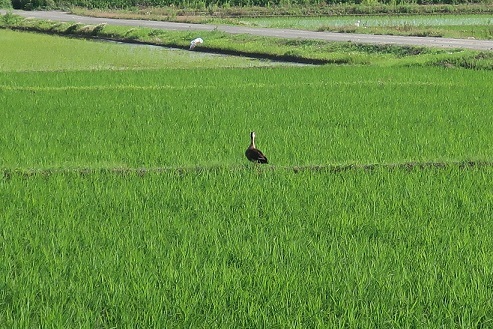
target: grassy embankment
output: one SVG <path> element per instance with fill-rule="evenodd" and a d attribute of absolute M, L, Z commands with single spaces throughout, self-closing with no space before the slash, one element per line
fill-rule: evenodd
<path fill-rule="evenodd" d="M 461 66 L 469 68 L 483 68 L 490 69 L 493 65 L 493 54 L 489 52 L 468 51 L 456 49 L 431 49 L 423 47 L 413 47 L 389 45 L 361 45 L 352 43 L 330 42 L 311 40 L 286 39 L 262 37 L 243 34 L 239 35 L 232 35 L 217 31 L 204 31 L 199 34 L 207 41 L 201 46 L 199 51 L 238 55 L 279 60 L 321 64 L 327 63 L 344 64 L 411 65 L 432 65 Z M 190 40 L 198 36 L 198 32 L 188 31 L 168 31 L 155 29 L 100 25 L 86 25 L 78 23 L 45 21 L 30 19 L 24 19 L 8 13 L 2 17 L 1 26 L 7 28 L 90 38 L 98 38 L 121 41 L 143 43 L 188 49 Z"/>
<path fill-rule="evenodd" d="M 350 33 L 380 34 L 418 36 L 489 39 L 493 37 L 491 26 L 493 20 L 491 14 L 493 10 L 491 6 L 477 5 L 437 5 L 429 6 L 425 5 L 379 6 L 357 6 L 343 5 L 339 6 L 303 7 L 269 7 L 213 8 L 209 10 L 186 9 L 171 7 L 150 7 L 127 9 L 91 9 L 76 7 L 69 9 L 74 13 L 88 16 L 118 18 L 145 19 L 197 23 L 242 25 L 281 28 L 291 28 L 318 31 L 324 31 Z"/>

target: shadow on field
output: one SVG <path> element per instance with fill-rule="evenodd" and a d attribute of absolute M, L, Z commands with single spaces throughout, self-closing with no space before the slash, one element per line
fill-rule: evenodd
<path fill-rule="evenodd" d="M 206 48 L 202 47 L 200 48 L 195 48 L 193 52 L 242 57 L 246 57 L 254 59 L 267 60 L 278 62 L 284 62 L 301 64 L 312 65 L 337 64 L 348 64 L 350 60 L 344 59 L 332 59 L 334 60 L 320 59 L 306 58 L 288 55 L 276 55 L 257 52 L 247 52 L 210 47 Z M 137 40 L 119 39 L 96 37 L 90 37 L 75 35 L 69 35 L 70 37 L 112 42 L 152 46 L 185 50 L 189 50 L 189 46 L 183 46 L 172 43 L 167 43 L 157 44 L 150 42 L 145 42 Z"/>

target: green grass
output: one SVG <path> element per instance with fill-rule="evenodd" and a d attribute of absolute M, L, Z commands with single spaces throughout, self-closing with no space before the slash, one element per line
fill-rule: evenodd
<path fill-rule="evenodd" d="M 457 14 L 462 15 L 487 14 L 493 11 L 490 5 L 478 3 L 448 5 L 434 4 L 429 5 L 419 4 L 379 4 L 375 3 L 361 4 L 322 4 L 312 5 L 305 3 L 300 5 L 292 3 L 264 6 L 224 6 L 212 5 L 207 8 L 197 8 L 191 3 L 185 7 L 162 6 L 158 7 L 152 6 L 135 7 L 123 9 L 109 8 L 86 8 L 73 6 L 69 9 L 74 13 L 91 16 L 137 18 L 146 17 L 159 20 L 190 20 L 201 21 L 202 19 L 217 18 L 262 17 L 310 17 L 335 16 L 388 15 L 452 15 Z"/>
<path fill-rule="evenodd" d="M 7 30 L 0 30 L 0 42 L 3 50 L 0 54 L 0 71 L 34 71 L 97 70 L 148 69 L 156 69 L 164 67 L 180 68 L 201 67 L 230 67 L 234 66 L 241 67 L 275 65 L 268 62 L 232 56 L 228 57 L 217 55 L 175 50 L 156 46 L 125 45 L 107 42 L 100 42 L 96 44 L 95 41 L 73 39 L 32 33 L 23 33 Z M 35 55 L 28 51 L 18 51 L 24 48 L 26 44 L 36 44 L 36 50 Z"/>
<path fill-rule="evenodd" d="M 301 17 L 281 17 L 241 18 L 224 20 L 226 22 L 251 26 L 278 28 L 290 28 L 307 30 L 341 32 L 375 34 L 429 36 L 453 38 L 465 38 L 492 39 L 493 37 L 491 26 L 493 19 L 491 15 L 417 15 L 403 16 L 389 15 L 367 16 L 347 16 Z"/>
<path fill-rule="evenodd" d="M 350 327 L 354 328 L 437 327 L 461 327 L 490 326 L 492 319 L 492 229 L 488 222 L 493 214 L 492 169 L 452 169 L 352 171 L 336 174 L 307 171 L 299 173 L 249 169 L 234 171 L 225 168 L 215 170 L 151 173 L 142 175 L 105 172 L 87 174 L 71 173 L 25 177 L 18 175 L 0 181 L 3 209 L 0 218 L 2 222 L 1 302 L 0 323 L 7 327 L 126 327 L 130 326 L 195 327 Z"/>
<path fill-rule="evenodd" d="M 308 328 L 489 327 L 493 322 L 493 258 L 493 166 L 491 99 L 492 72 L 460 69 L 374 66 L 335 66 L 274 68 L 222 67 L 222 61 L 202 69 L 193 61 L 175 65 L 137 48 L 82 41 L 62 39 L 42 36 L 43 40 L 52 45 L 51 60 L 26 61 L 36 48 L 41 59 L 47 51 L 36 42 L 10 43 L 0 75 L 0 200 L 0 328 L 92 327 L 233 328 L 284 327 Z M 273 164 L 262 166 L 248 163 L 243 153 L 251 130 L 257 131 L 257 144 Z M 0 30 L 0 38 L 13 35 L 26 42 L 33 35 Z M 82 56 L 73 63 L 62 59 L 73 54 L 73 45 L 80 45 Z M 17 67 L 10 53 L 14 51 L 19 59 Z M 113 61 L 103 50 L 116 52 Z"/>
<path fill-rule="evenodd" d="M 219 69 L 102 71 L 18 73 L 8 72 L 1 74 L 0 99 L 7 110 L 0 113 L 2 156 L 0 166 L 12 168 L 89 167 L 132 167 L 236 165 L 244 162 L 243 152 L 249 142 L 249 131 L 256 130 L 258 134 L 258 145 L 266 153 L 273 164 L 282 166 L 297 165 L 362 163 L 386 163 L 411 161 L 490 160 L 493 153 L 491 138 L 493 124 L 490 109 L 491 71 L 474 71 L 421 68 L 344 67 L 313 68 Z"/>
<path fill-rule="evenodd" d="M 93 10 L 78 8 L 72 8 L 73 12 L 83 15 L 101 17 L 145 19 L 199 23 L 243 25 L 255 27 L 303 29 L 304 30 L 355 33 L 422 36 L 461 38 L 492 39 L 493 35 L 491 27 L 493 20 L 486 7 L 470 12 L 476 6 L 415 6 L 416 10 L 403 6 L 400 11 L 398 6 L 386 6 L 380 8 L 376 6 L 368 6 L 369 11 L 365 11 L 365 7 L 360 5 L 351 10 L 351 6 L 333 6 L 313 8 L 301 8 L 291 7 L 292 12 L 287 8 L 256 8 L 232 9 L 222 8 L 201 12 L 163 8 L 143 8 L 131 10 Z M 355 26 L 359 20 L 359 27 Z"/>
<path fill-rule="evenodd" d="M 263 27 L 286 28 L 295 28 L 315 30 L 324 25 L 341 26 L 345 26 L 354 25 L 359 19 L 361 27 L 402 26 L 424 26 L 428 27 L 451 26 L 481 26 L 490 25 L 493 21 L 491 15 L 483 15 L 477 14 L 475 15 L 376 15 L 372 16 L 368 15 L 338 16 L 310 17 L 262 17 L 258 18 L 250 17 L 239 18 L 238 20 L 246 24 Z"/>
<path fill-rule="evenodd" d="M 265 66 L 258 62 L 251 62 L 247 60 L 241 65 L 228 58 L 222 59 L 224 65 L 214 64 L 217 59 L 206 56 L 199 56 L 196 52 L 207 52 L 261 58 L 274 59 L 280 61 L 293 61 L 303 63 L 369 65 L 390 66 L 408 66 L 412 65 L 427 66 L 451 65 L 479 69 L 491 69 L 493 65 L 493 57 L 492 53 L 457 49 L 438 49 L 392 45 L 371 45 L 342 42 L 330 42 L 319 40 L 305 40 L 263 37 L 244 34 L 235 35 L 217 31 L 203 31 L 199 34 L 195 31 L 171 31 L 143 28 L 131 28 L 123 26 L 87 25 L 20 18 L 6 13 L 0 21 L 0 27 L 77 37 L 149 44 L 160 46 L 188 49 L 191 40 L 199 35 L 206 41 L 196 51 L 185 54 L 178 53 L 174 56 L 169 54 L 165 56 L 167 62 L 162 63 L 166 66 L 180 67 L 189 62 L 196 63 L 189 66 Z M 150 53 L 147 60 L 139 59 L 146 62 L 132 63 L 131 59 L 126 62 L 120 63 L 119 67 L 131 65 L 138 67 L 159 67 L 163 51 L 155 53 L 156 48 L 146 49 Z M 117 55 L 120 51 L 115 48 L 110 52 L 105 50 L 101 56 L 104 60 L 99 60 L 95 67 L 99 67 L 106 62 L 113 63 L 118 59 Z M 73 65 L 74 58 L 83 61 L 79 55 L 63 51 L 66 56 L 60 63 L 68 62 L 69 68 L 77 65 Z M 45 55 L 48 62 L 51 57 L 50 48 L 45 48 L 39 56 Z M 125 58 L 128 48 L 123 48 L 121 58 Z M 13 55 L 10 59 L 15 63 L 16 59 Z M 144 52 L 140 47 L 138 52 Z M 87 46 L 92 47 L 91 42 Z M 228 61 L 234 62 L 228 65 Z M 104 64 L 101 68 L 107 68 Z"/>

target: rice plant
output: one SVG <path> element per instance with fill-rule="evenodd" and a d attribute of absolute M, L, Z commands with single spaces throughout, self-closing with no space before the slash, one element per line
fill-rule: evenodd
<path fill-rule="evenodd" d="M 0 327 L 12 328 L 47 327 L 222 327 L 233 328 L 276 327 L 384 328 L 407 327 L 487 327 L 492 325 L 493 231 L 493 192 L 491 90 L 492 72 L 442 68 L 370 67 L 216 68 L 177 69 L 166 67 L 131 70 L 40 70 L 33 62 L 33 68 L 0 72 L 0 170 Z M 257 132 L 257 144 L 269 158 L 269 165 L 250 164 L 244 155 L 252 129 Z M 89 54 L 79 68 L 95 60 Z"/>
<path fill-rule="evenodd" d="M 493 125 L 490 109 L 491 72 L 416 68 L 324 67 L 318 68 L 219 69 L 102 71 L 1 73 L 1 99 L 5 109 L 0 115 L 2 131 L 2 154 L 0 166 L 11 168 L 106 167 L 175 167 L 243 164 L 250 131 L 257 131 L 259 145 L 274 166 L 362 163 L 388 163 L 414 161 L 445 161 L 490 160 L 493 152 L 490 140 Z"/>
<path fill-rule="evenodd" d="M 297 327 L 385 327 L 408 326 L 431 327 L 448 326 L 467 327 L 491 324 L 492 230 L 487 220 L 493 215 L 492 171 L 490 167 L 474 170 L 452 167 L 448 169 L 352 171 L 341 173 L 256 170 L 248 168 L 232 171 L 228 168 L 201 171 L 121 174 L 108 172 L 85 174 L 76 172 L 28 176 L 16 174 L 0 182 L 3 203 L 1 236 L 2 252 L 0 293 L 0 322 L 7 327 L 111 326 L 226 327 L 292 326 Z"/>

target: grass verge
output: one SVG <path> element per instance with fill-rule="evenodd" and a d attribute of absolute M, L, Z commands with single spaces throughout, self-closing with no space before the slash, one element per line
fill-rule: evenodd
<path fill-rule="evenodd" d="M 243 34 L 233 35 L 218 31 L 204 31 L 199 34 L 208 42 L 195 49 L 198 51 L 269 59 L 274 60 L 316 64 L 411 65 L 435 65 L 458 66 L 479 69 L 491 69 L 493 65 L 493 53 L 489 52 L 467 51 L 456 49 L 433 49 L 422 47 L 399 46 L 393 45 L 362 45 L 344 42 L 330 42 L 311 40 L 286 39 L 262 37 Z M 168 31 L 156 29 L 103 25 L 86 25 L 78 23 L 59 22 L 31 19 L 24 19 L 8 13 L 2 17 L 0 27 L 21 30 L 77 37 L 156 45 L 175 48 L 188 49 L 190 40 L 197 38 L 197 32 L 187 31 Z"/>
<path fill-rule="evenodd" d="M 396 18 L 410 16 L 422 18 L 455 17 L 459 18 L 474 15 L 485 17 L 491 12 L 491 7 L 482 5 L 434 6 L 355 6 L 345 6 L 332 6 L 316 8 L 311 7 L 301 8 L 293 7 L 291 12 L 288 8 L 258 8 L 254 7 L 246 8 L 219 8 L 215 10 L 203 11 L 187 9 L 165 8 L 148 7 L 123 10 L 107 10 L 80 8 L 76 7 L 69 9 L 73 12 L 80 15 L 98 17 L 121 18 L 196 23 L 242 25 L 298 29 L 347 33 L 382 34 L 410 36 L 422 36 L 456 38 L 468 38 L 489 39 L 493 38 L 491 27 L 489 23 L 482 25 L 470 25 L 462 23 L 456 25 L 410 24 L 402 24 L 379 26 L 375 24 L 366 24 L 370 21 L 379 20 L 384 21 L 390 17 Z M 346 19 L 348 24 L 331 24 L 327 22 L 328 17 L 337 20 Z M 295 22 L 311 20 L 312 22 L 306 25 Z M 358 20 L 362 22 L 358 28 L 354 23 Z M 319 25 L 314 25 L 313 21 L 320 19 Z M 259 19 L 264 24 L 258 25 Z"/>
<path fill-rule="evenodd" d="M 493 7 L 487 4 L 472 3 L 465 5 L 422 5 L 412 4 L 392 5 L 378 4 L 366 5 L 360 4 L 322 5 L 314 6 L 308 5 L 262 6 L 247 6 L 243 7 L 227 6 L 222 7 L 213 5 L 208 8 L 203 8 L 153 7 L 139 7 L 124 9 L 113 9 L 109 8 L 101 9 L 92 9 L 81 7 L 71 7 L 70 11 L 76 14 L 98 17 L 108 17 L 119 18 L 167 20 L 176 21 L 205 22 L 211 18 L 267 17 L 300 17 L 337 16 L 384 15 L 406 15 L 410 14 L 425 15 L 450 14 L 487 14 L 493 12 Z"/>

